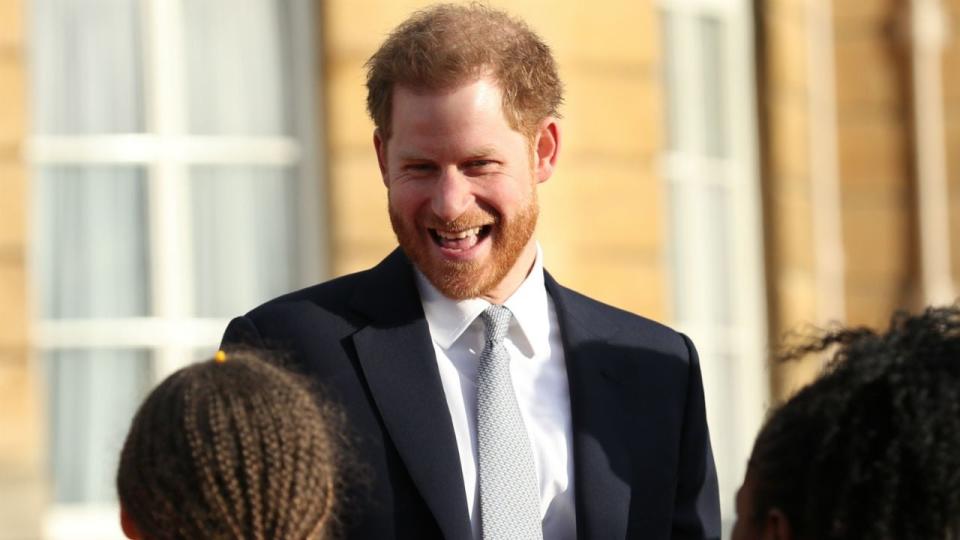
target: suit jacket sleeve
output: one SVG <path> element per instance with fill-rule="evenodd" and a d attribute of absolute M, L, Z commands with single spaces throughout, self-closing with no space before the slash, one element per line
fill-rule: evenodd
<path fill-rule="evenodd" d="M 695 348 L 689 337 L 682 335 L 688 351 L 690 366 L 686 396 L 686 404 L 680 450 L 680 474 L 677 487 L 672 539 L 719 539 L 721 534 L 720 507 L 719 503 L 717 478 L 707 425 L 702 379 L 698 356 Z"/>

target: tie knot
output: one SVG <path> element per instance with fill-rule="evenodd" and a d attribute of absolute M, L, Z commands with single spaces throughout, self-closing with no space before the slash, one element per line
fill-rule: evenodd
<path fill-rule="evenodd" d="M 481 313 L 481 317 L 485 325 L 485 339 L 496 344 L 502 343 L 507 334 L 512 314 L 508 308 L 498 305 L 490 305 Z"/>

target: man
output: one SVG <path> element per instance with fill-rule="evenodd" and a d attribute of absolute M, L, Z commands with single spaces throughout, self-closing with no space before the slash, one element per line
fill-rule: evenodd
<path fill-rule="evenodd" d="M 697 357 L 690 340 L 666 327 L 599 303 L 558 285 L 542 268 L 542 255 L 533 235 L 538 215 L 537 186 L 553 176 L 561 141 L 558 113 L 562 89 L 549 48 L 522 23 L 488 7 L 440 5 L 416 14 L 397 28 L 368 62 L 368 109 L 376 125 L 374 147 L 388 195 L 390 220 L 401 246 L 376 267 L 276 299 L 231 322 L 223 341 L 288 349 L 301 361 L 305 370 L 337 398 L 355 435 L 355 453 L 371 470 L 368 494 L 354 497 L 354 516 L 347 516 L 347 536 L 369 538 L 719 538 L 719 509 Z"/>

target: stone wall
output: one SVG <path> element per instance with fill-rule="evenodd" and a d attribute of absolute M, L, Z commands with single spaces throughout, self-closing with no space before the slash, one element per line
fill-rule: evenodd
<path fill-rule="evenodd" d="M 3 0 L 0 4 L 0 322 L 0 402 L 0 524 L 0 539 L 39 538 L 41 515 L 44 500 L 42 430 L 36 375 L 32 360 L 29 339 L 29 314 L 27 300 L 27 213 L 29 208 L 26 169 L 23 158 L 26 129 L 26 74 L 23 25 L 23 5 L 17 0 Z"/>

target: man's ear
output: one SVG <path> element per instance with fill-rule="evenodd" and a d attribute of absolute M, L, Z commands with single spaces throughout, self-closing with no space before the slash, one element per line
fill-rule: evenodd
<path fill-rule="evenodd" d="M 386 141 L 382 136 L 380 129 L 375 129 L 373 136 L 373 142 L 382 179 L 385 187 L 388 183 L 386 161 Z"/>
<path fill-rule="evenodd" d="M 764 519 L 761 536 L 762 540 L 794 540 L 794 536 L 792 530 L 788 517 L 778 508 L 771 508 Z"/>
<path fill-rule="evenodd" d="M 542 183 L 549 179 L 554 172 L 560 147 L 561 132 L 558 119 L 551 117 L 547 117 L 541 122 L 536 134 L 534 142 L 534 146 L 535 174 L 537 183 Z"/>
<path fill-rule="evenodd" d="M 120 523 L 122 531 L 126 537 L 132 540 L 137 540 L 142 538 L 136 525 L 126 510 L 122 503 L 120 505 Z"/>

